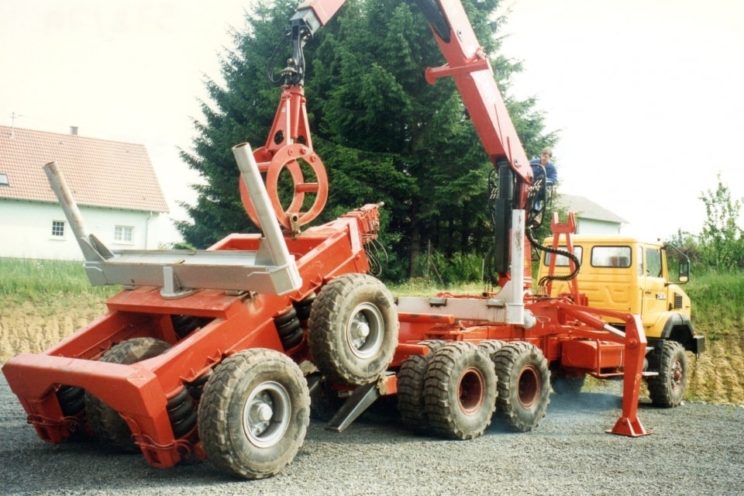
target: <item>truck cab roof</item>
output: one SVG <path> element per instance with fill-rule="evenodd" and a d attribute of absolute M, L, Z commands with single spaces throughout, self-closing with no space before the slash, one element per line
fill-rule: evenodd
<path fill-rule="evenodd" d="M 574 244 L 605 245 L 615 245 L 619 244 L 630 245 L 635 245 L 640 244 L 661 247 L 663 243 L 656 241 L 646 241 L 631 236 L 617 235 L 594 235 L 588 234 L 586 235 L 572 235 L 571 239 Z M 551 245 L 553 241 L 553 237 L 552 236 L 544 238 L 543 245 Z M 565 240 L 562 239 L 560 244 L 565 246 Z"/>

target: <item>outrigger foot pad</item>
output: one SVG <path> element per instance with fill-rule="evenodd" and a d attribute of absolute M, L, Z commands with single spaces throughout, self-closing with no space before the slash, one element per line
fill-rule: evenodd
<path fill-rule="evenodd" d="M 632 419 L 625 417 L 621 417 L 616 423 L 612 430 L 605 431 L 608 432 L 606 433 L 631 437 L 639 437 L 652 434 L 652 432 L 645 429 L 638 418 Z"/>

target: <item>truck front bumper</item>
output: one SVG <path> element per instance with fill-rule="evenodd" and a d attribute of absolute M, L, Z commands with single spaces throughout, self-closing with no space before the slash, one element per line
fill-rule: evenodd
<path fill-rule="evenodd" d="M 695 354 L 699 354 L 705 351 L 705 337 L 698 335 L 694 335 L 690 341 L 688 341 L 688 345 L 687 349 Z"/>

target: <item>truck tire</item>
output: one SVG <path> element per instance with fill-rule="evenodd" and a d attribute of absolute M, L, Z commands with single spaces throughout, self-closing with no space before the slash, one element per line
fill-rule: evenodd
<path fill-rule="evenodd" d="M 480 436 L 490 424 L 496 404 L 497 388 L 497 379 L 492 362 L 474 345 L 462 342 L 447 344 L 435 352 L 427 368 L 424 386 L 424 413 L 432 430 L 441 436 L 459 440 L 470 439 Z"/>
<path fill-rule="evenodd" d="M 209 323 L 211 319 L 186 315 L 172 315 L 171 319 L 174 330 L 177 336 L 182 339 L 192 332 L 196 329 L 204 326 Z"/>
<path fill-rule="evenodd" d="M 493 361 L 497 352 L 501 350 L 505 343 L 504 341 L 496 340 L 485 340 L 478 343 L 478 348 L 481 350 Z"/>
<path fill-rule="evenodd" d="M 448 343 L 448 341 L 440 339 L 427 339 L 419 342 L 418 344 L 427 346 L 431 352 L 435 352 L 440 348 Z"/>
<path fill-rule="evenodd" d="M 129 427 L 119 414 L 95 396 L 85 393 L 85 409 L 87 421 L 96 438 L 116 449 L 128 452 L 136 452 L 140 449 L 133 443 Z M 147 337 L 128 339 L 112 347 L 103 354 L 100 361 L 109 363 L 126 364 L 131 364 L 160 355 L 171 347 L 167 342 L 158 339 Z"/>
<path fill-rule="evenodd" d="M 574 396 L 580 393 L 584 385 L 586 378 L 586 374 L 569 374 L 556 370 L 552 370 L 551 373 L 550 379 L 553 392 L 560 395 L 569 396 Z"/>
<path fill-rule="evenodd" d="M 434 352 L 444 346 L 446 342 L 442 340 L 428 340 L 418 343 L 429 347 L 430 353 L 426 355 L 411 355 L 402 362 L 397 376 L 398 382 L 398 410 L 403 424 L 417 432 L 422 433 L 428 429 L 429 425 L 424 412 L 424 384 L 429 363 L 434 355 Z"/>
<path fill-rule="evenodd" d="M 540 349 L 526 342 L 514 342 L 506 344 L 496 355 L 494 363 L 498 381 L 498 407 L 500 414 L 504 416 L 510 427 L 516 431 L 527 432 L 535 429 L 545 415 L 549 403 L 550 387 L 550 373 L 547 361 Z"/>
<path fill-rule="evenodd" d="M 83 389 L 78 387 L 65 385 L 59 388 L 56 394 L 62 411 L 65 416 L 75 416 L 85 408 L 85 393 Z"/>
<path fill-rule="evenodd" d="M 315 364 L 323 375 L 332 382 L 358 386 L 373 382 L 386 370 L 392 360 L 398 339 L 398 327 L 397 312 L 392 296 L 383 283 L 371 276 L 362 274 L 349 274 L 332 280 L 322 288 L 312 307 L 309 320 L 309 347 Z"/>
<path fill-rule="evenodd" d="M 198 427 L 207 457 L 213 465 L 229 474 L 246 479 L 259 479 L 275 475 L 291 462 L 304 441 L 309 422 L 310 400 L 307 384 L 298 365 L 281 352 L 265 349 L 249 349 L 231 356 L 218 365 L 205 386 L 198 414 Z"/>
<path fill-rule="evenodd" d="M 683 346 L 679 342 L 664 340 L 659 350 L 655 350 L 654 354 L 649 357 L 651 371 L 658 371 L 658 376 L 648 378 L 647 382 L 652 405 L 660 407 L 669 408 L 679 406 L 683 399 L 689 378 L 688 373 L 688 360 Z"/>

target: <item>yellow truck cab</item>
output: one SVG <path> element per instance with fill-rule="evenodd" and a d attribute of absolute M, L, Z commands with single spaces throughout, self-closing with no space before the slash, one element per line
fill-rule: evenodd
<path fill-rule="evenodd" d="M 648 371 L 659 375 L 648 377 L 649 390 L 653 403 L 662 406 L 676 406 L 682 399 L 687 383 L 687 362 L 685 350 L 698 354 L 703 351 L 705 344 L 704 337 L 696 335 L 690 318 L 691 300 L 679 285 L 686 283 L 689 276 L 689 262 L 681 262 L 678 276 L 674 282 L 669 278 L 668 249 L 661 243 L 643 242 L 631 237 L 616 236 L 573 235 L 572 240 L 575 254 L 581 265 L 577 278 L 579 291 L 587 296 L 589 306 L 639 314 L 648 340 Z M 556 255 L 555 275 L 569 275 L 569 261 L 566 256 Z M 543 252 L 540 262 L 538 280 L 547 275 L 552 254 Z M 567 282 L 555 280 L 552 285 L 551 297 L 568 291 Z M 552 246 L 552 237 L 544 241 L 546 246 Z M 607 321 L 621 329 L 621 322 Z"/>

